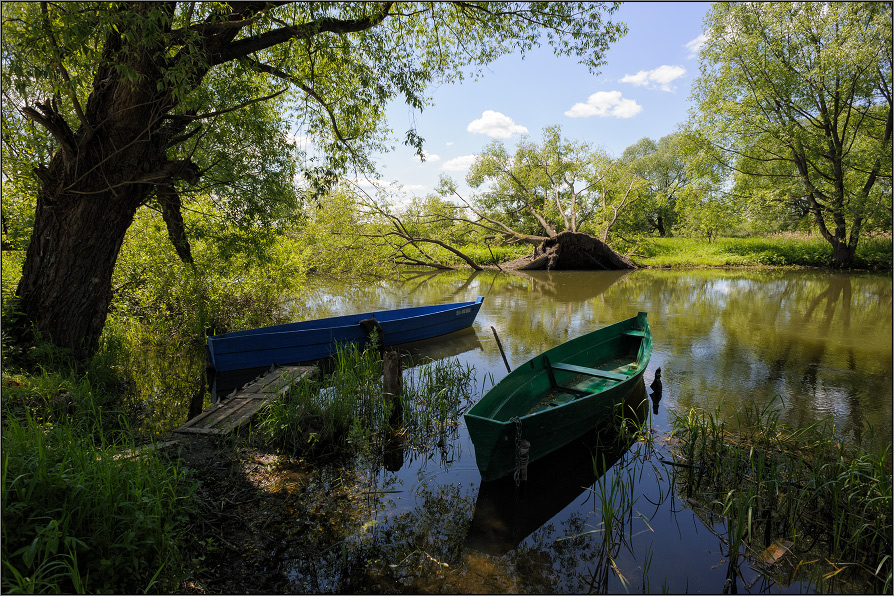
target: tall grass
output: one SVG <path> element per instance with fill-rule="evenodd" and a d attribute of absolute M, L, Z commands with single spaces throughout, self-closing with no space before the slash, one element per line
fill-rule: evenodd
<path fill-rule="evenodd" d="M 459 418 L 473 399 L 474 367 L 463 367 L 456 359 L 439 361 L 408 368 L 404 373 L 403 392 L 398 401 L 383 397 L 382 359 L 378 349 L 359 350 L 354 346 L 338 347 L 332 373 L 321 380 L 303 380 L 293 387 L 287 395 L 265 406 L 253 428 L 254 437 L 267 445 L 273 445 L 292 453 L 338 453 L 346 447 L 356 448 L 370 445 L 374 441 L 399 432 L 403 446 L 410 447 L 448 442 L 448 433 L 456 430 Z"/>
<path fill-rule="evenodd" d="M 127 357 L 128 347 L 112 336 L 105 336 L 98 354 L 87 364 L 74 363 L 65 352 L 40 341 L 4 361 L 2 380 L 2 588 L 4 592 L 167 592 L 176 588 L 184 567 L 179 554 L 196 487 L 178 465 L 152 452 L 128 459 L 117 456 L 136 447 L 131 425 L 138 418 L 132 380 L 119 364 Z"/>
<path fill-rule="evenodd" d="M 190 505 L 195 486 L 180 467 L 152 453 L 126 459 L 116 455 L 132 444 L 123 441 L 99 446 L 81 433 L 79 425 L 70 423 L 38 423 L 27 415 L 23 421 L 15 417 L 6 418 L 3 431 L 2 476 L 2 507 L 3 592 L 99 592 L 103 593 L 168 592 L 177 587 L 183 571 L 179 546 L 190 511 Z"/>
<path fill-rule="evenodd" d="M 760 563 L 762 553 L 776 541 L 792 542 L 790 549 L 797 560 L 792 571 L 822 591 L 863 589 L 889 591 L 892 586 L 892 486 L 890 445 L 880 449 L 851 444 L 838 435 L 828 419 L 796 431 L 779 423 L 780 411 L 772 402 L 761 410 L 753 407 L 742 410 L 732 430 L 715 415 L 695 408 L 673 417 L 674 454 L 682 465 L 676 469 L 676 481 L 687 496 L 727 520 L 730 567 L 734 568 L 744 556 Z M 730 570 L 729 581 L 735 581 L 735 569 Z"/>

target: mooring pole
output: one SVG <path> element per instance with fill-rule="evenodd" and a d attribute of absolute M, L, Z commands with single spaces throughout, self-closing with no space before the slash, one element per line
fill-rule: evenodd
<path fill-rule="evenodd" d="M 492 325 L 491 327 L 503 360 L 508 372 L 511 372 L 511 369 L 507 359 L 501 343 L 496 330 Z"/>

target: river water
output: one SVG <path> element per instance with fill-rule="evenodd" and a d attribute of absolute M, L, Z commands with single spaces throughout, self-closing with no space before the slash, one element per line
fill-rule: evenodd
<path fill-rule="evenodd" d="M 642 270 L 630 272 L 406 272 L 391 280 L 360 282 L 310 277 L 305 302 L 291 306 L 305 319 L 403 307 L 485 299 L 473 328 L 412 346 L 415 360 L 455 358 L 464 366 L 474 366 L 476 390 L 464 409 L 507 373 L 491 327 L 496 330 L 512 368 L 557 344 L 643 311 L 648 313 L 655 349 L 643 379 L 649 384 L 660 366 L 663 384 L 660 402 L 647 404 L 654 443 L 637 442 L 609 450 L 587 438 L 530 467 L 531 481 L 517 489 L 512 479 L 482 484 L 475 462 L 474 450 L 463 423 L 428 448 L 405 449 L 372 463 L 359 456 L 354 464 L 332 469 L 302 465 L 282 470 L 285 522 L 264 527 L 275 548 L 265 556 L 269 571 L 283 578 L 283 592 L 439 592 L 454 593 L 721 592 L 729 569 L 722 521 L 687 499 L 673 483 L 669 437 L 671 414 L 698 405 L 732 422 L 744 406 L 774 404 L 780 411 L 780 422 L 798 428 L 829 417 L 842 437 L 890 444 L 892 430 L 892 277 L 888 274 L 843 274 L 823 271 L 725 270 Z M 738 591 L 794 593 L 813 590 L 811 584 L 772 570 L 763 574 L 743 564 Z M 606 494 L 615 495 L 610 507 L 627 513 L 609 525 L 604 515 Z M 308 507 L 321 508 L 328 529 L 308 521 Z M 861 586 L 838 585 L 841 591 L 861 591 Z M 593 457 L 604 464 L 597 476 Z"/>
<path fill-rule="evenodd" d="M 762 270 L 645 270 L 630 272 L 557 272 L 405 274 L 401 279 L 362 285 L 312 278 L 310 298 L 304 306 L 306 318 L 485 298 L 471 334 L 432 341 L 421 353 L 434 358 L 452 355 L 474 365 L 482 378 L 491 374 L 495 382 L 507 374 L 491 329 L 496 329 L 512 368 L 550 347 L 642 311 L 648 312 L 655 350 L 644 378 L 650 382 L 657 367 L 662 367 L 663 392 L 662 409 L 697 406 L 715 409 L 732 418 L 743 404 L 763 404 L 780 397 L 784 405 L 783 422 L 799 427 L 826 416 L 833 416 L 840 431 L 860 439 L 870 423 L 886 439 L 891 435 L 892 403 L 892 282 L 891 275 Z M 656 424 L 665 425 L 663 414 Z"/>
<path fill-rule="evenodd" d="M 533 481 L 519 489 L 510 480 L 481 484 L 470 439 L 463 425 L 435 449 L 400 454 L 399 467 L 369 469 L 359 483 L 367 497 L 357 505 L 356 530 L 337 552 L 308 563 L 307 553 L 279 552 L 279 567 L 289 580 L 288 588 L 299 591 L 361 590 L 431 592 L 721 592 L 730 560 L 721 539 L 724 524 L 677 495 L 667 466 L 669 413 L 698 405 L 732 421 L 743 406 L 776 403 L 782 424 L 800 427 L 830 416 L 841 435 L 862 441 L 873 428 L 878 441 L 889 441 L 892 430 L 892 281 L 889 275 L 757 270 L 633 271 L 629 272 L 405 273 L 398 279 L 361 284 L 312 277 L 307 301 L 299 307 L 307 318 L 485 298 L 473 329 L 415 346 L 416 358 L 455 358 L 474 368 L 483 392 L 507 372 L 491 328 L 497 331 L 512 368 L 552 346 L 639 312 L 648 312 L 655 349 L 644 379 L 649 384 L 660 366 L 664 390 L 649 419 L 656 441 L 647 448 L 638 443 L 628 453 L 607 452 L 583 440 L 531 469 Z M 738 590 L 793 593 L 812 589 L 809 584 L 744 567 Z M 627 515 L 606 533 L 603 495 L 615 493 Z M 593 470 L 593 457 L 607 457 L 608 472 L 597 477 Z"/>

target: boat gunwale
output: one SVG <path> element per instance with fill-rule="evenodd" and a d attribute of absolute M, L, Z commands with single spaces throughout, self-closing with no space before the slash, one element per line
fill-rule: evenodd
<path fill-rule="evenodd" d="M 208 336 L 209 341 L 217 341 L 249 337 L 257 335 L 272 335 L 352 328 L 356 327 L 360 322 L 377 314 L 396 312 L 406 310 L 428 308 L 434 309 L 429 312 L 406 317 L 398 317 L 380 320 L 376 319 L 379 323 L 392 323 L 398 321 L 409 321 L 423 317 L 427 317 L 482 304 L 484 296 L 480 296 L 474 301 L 438 305 L 405 307 L 345 315 L 339 315 L 306 321 L 301 321 L 251 329 L 234 331 L 218 335 Z M 352 323 L 335 326 L 334 325 L 294 329 L 272 330 L 273 328 L 299 324 L 315 321 L 320 322 L 351 317 L 363 317 Z"/>

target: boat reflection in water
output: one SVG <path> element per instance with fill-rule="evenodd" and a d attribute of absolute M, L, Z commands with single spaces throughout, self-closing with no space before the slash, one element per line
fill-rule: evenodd
<path fill-rule="evenodd" d="M 502 556 L 517 546 L 531 534 L 552 519 L 588 489 L 628 451 L 636 438 L 635 434 L 622 438 L 608 420 L 571 443 L 528 465 L 526 481 L 517 486 L 513 474 L 491 481 L 481 483 L 471 524 L 465 542 L 467 548 L 495 556 Z M 640 381 L 627 400 L 624 410 L 639 423 L 648 419 L 648 400 L 644 382 Z M 595 461 L 604 472 L 597 475 Z"/>

